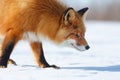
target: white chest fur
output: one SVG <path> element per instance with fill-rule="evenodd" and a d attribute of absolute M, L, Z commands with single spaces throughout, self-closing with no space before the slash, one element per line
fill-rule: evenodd
<path fill-rule="evenodd" d="M 25 32 L 23 35 L 23 40 L 31 41 L 34 42 L 39 41 L 39 37 L 37 36 L 38 35 L 32 32 Z"/>
<path fill-rule="evenodd" d="M 3 40 L 4 40 L 5 36 L 0 35 L 0 44 L 2 44 Z"/>
<path fill-rule="evenodd" d="M 32 42 L 40 42 L 48 40 L 49 39 L 41 34 L 37 34 L 32 32 L 25 32 L 23 35 L 23 40 L 26 40 Z"/>

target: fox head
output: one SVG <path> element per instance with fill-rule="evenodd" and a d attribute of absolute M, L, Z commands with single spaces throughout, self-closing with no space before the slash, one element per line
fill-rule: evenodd
<path fill-rule="evenodd" d="M 86 30 L 84 25 L 84 21 L 85 15 L 88 9 L 89 8 L 84 8 L 76 12 L 73 8 L 68 8 L 64 13 L 60 21 L 60 28 L 57 34 L 56 39 L 58 42 L 58 39 L 61 44 L 66 44 L 63 46 L 67 45 L 68 47 L 68 45 L 73 47 L 80 51 L 88 50 L 90 48 L 88 44 L 87 43 L 86 39 L 85 38 L 85 32 Z"/>

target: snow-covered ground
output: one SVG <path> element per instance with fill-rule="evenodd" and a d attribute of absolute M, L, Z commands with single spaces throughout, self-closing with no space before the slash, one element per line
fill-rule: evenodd
<path fill-rule="evenodd" d="M 86 37 L 88 42 L 91 47 L 91 49 L 87 51 L 83 52 L 80 52 L 74 49 L 68 48 L 64 48 L 56 47 L 56 46 L 49 43 L 44 43 L 45 56 L 47 60 L 50 64 L 55 64 L 61 67 L 61 69 L 57 69 L 49 68 L 44 69 L 37 67 L 29 46 L 28 44 L 24 42 L 20 42 L 15 49 L 12 54 L 11 58 L 15 60 L 19 66 L 9 65 L 7 69 L 0 69 L 0 80 L 120 80 L 120 22 L 99 22 L 89 21 L 91 22 L 86 22 L 86 29 L 87 27 Z"/>

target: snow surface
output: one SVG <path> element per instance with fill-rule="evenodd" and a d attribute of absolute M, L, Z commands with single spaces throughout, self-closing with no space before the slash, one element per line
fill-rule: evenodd
<path fill-rule="evenodd" d="M 61 69 L 45 68 L 47 69 L 39 68 L 36 64 L 34 58 L 31 51 L 28 43 L 21 41 L 15 48 L 15 49 L 12 54 L 11 57 L 13 59 L 17 62 L 18 66 L 10 65 L 5 69 L 0 69 L 0 80 L 120 80 L 120 22 L 102 22 L 88 21 L 90 22 L 86 22 L 86 27 L 87 29 L 86 34 L 86 38 L 88 42 L 91 47 L 90 50 L 82 52 L 80 52 L 74 49 L 70 48 L 64 48 L 58 47 L 50 43 L 46 42 L 44 44 L 45 57 L 50 64 L 55 64 L 61 67 Z"/>

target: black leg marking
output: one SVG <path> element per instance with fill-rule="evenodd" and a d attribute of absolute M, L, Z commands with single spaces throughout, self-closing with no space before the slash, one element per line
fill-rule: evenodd
<path fill-rule="evenodd" d="M 41 51 L 40 58 L 40 62 L 44 64 L 45 65 L 47 65 L 44 67 L 49 67 L 49 65 L 46 60 L 44 56 L 44 54 L 43 49 L 41 44 Z"/>
<path fill-rule="evenodd" d="M 2 50 L 2 56 L 0 58 L 0 66 L 2 66 L 7 67 L 7 63 L 11 53 L 14 47 L 14 43 L 15 45 L 14 41 L 12 41 L 8 43 L 6 47 Z"/>
<path fill-rule="evenodd" d="M 49 67 L 57 69 L 61 68 L 55 65 L 49 65 L 46 60 L 44 56 L 44 54 L 43 49 L 41 44 L 41 49 L 40 62 L 42 63 L 46 66 L 42 68 L 44 68 Z"/>

